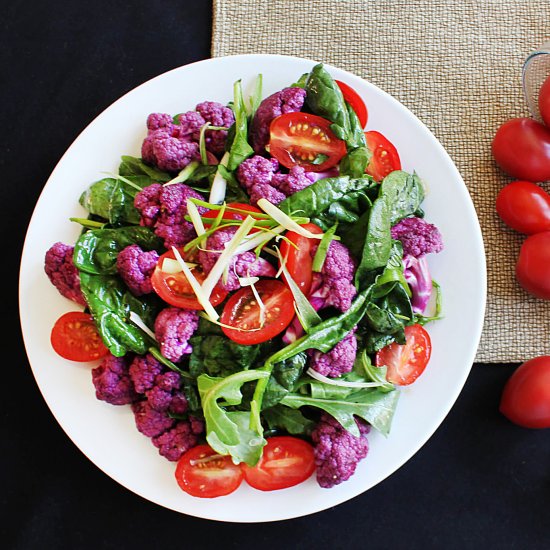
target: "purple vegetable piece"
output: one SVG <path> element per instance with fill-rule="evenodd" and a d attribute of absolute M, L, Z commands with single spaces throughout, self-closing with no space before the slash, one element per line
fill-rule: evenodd
<path fill-rule="evenodd" d="M 146 122 L 148 133 L 161 129 L 164 129 L 171 132 L 173 127 L 173 123 L 171 115 L 164 113 L 151 113 L 148 117 Z"/>
<path fill-rule="evenodd" d="M 326 354 L 314 349 L 307 350 L 310 358 L 310 367 L 321 375 L 329 377 L 337 377 L 352 370 L 356 358 L 357 346 L 357 342 L 355 335 L 356 327 L 351 331 Z"/>
<path fill-rule="evenodd" d="M 136 356 L 130 365 L 129 370 L 129 374 L 137 392 L 142 394 L 154 387 L 156 377 L 164 371 L 165 367 L 152 355 L 149 353 L 143 356 Z"/>
<path fill-rule="evenodd" d="M 165 412 L 156 410 L 146 401 L 138 401 L 132 404 L 132 410 L 134 414 L 137 429 L 143 434 L 151 438 L 159 436 L 174 426 L 176 420 L 172 418 Z"/>
<path fill-rule="evenodd" d="M 162 310 L 157 316 L 154 327 L 155 335 L 160 344 L 160 349 L 163 356 L 172 361 L 176 362 L 180 360 L 183 355 L 192 353 L 192 348 L 188 342 L 198 326 L 198 312 L 174 307 L 169 307 Z"/>
<path fill-rule="evenodd" d="M 264 198 L 273 204 L 278 204 L 288 196 L 309 186 L 317 179 L 314 173 L 305 171 L 303 167 L 295 166 L 287 173 L 279 171 L 280 166 L 277 160 L 272 158 L 268 159 L 259 155 L 255 155 L 242 162 L 237 171 L 237 178 L 248 193 L 252 204 L 257 204 L 259 199 Z"/>
<path fill-rule="evenodd" d="M 184 420 L 178 421 L 175 426 L 157 437 L 153 437 L 152 442 L 159 450 L 159 454 L 171 461 L 177 462 L 185 452 L 198 444 L 199 439 L 196 432 L 193 431 L 193 424 L 189 421 Z"/>
<path fill-rule="evenodd" d="M 213 126 L 230 128 L 235 121 L 234 113 L 231 109 L 217 102 L 209 101 L 205 101 L 196 105 L 196 110 L 199 112 L 206 122 L 208 122 Z M 205 143 L 207 149 L 216 155 L 220 155 L 224 153 L 227 139 L 228 132 L 224 130 L 207 130 L 205 134 Z"/>
<path fill-rule="evenodd" d="M 165 411 L 176 412 L 175 408 L 178 414 L 182 414 L 186 412 L 187 408 L 187 401 L 184 394 L 179 391 L 181 381 L 181 377 L 177 372 L 169 371 L 162 374 L 157 375 L 155 379 L 155 384 L 152 388 L 145 392 L 149 404 L 155 409 L 161 411 Z"/>
<path fill-rule="evenodd" d="M 44 268 L 49 279 L 61 295 L 81 305 L 86 306 L 86 302 L 80 288 L 80 281 L 78 271 L 73 262 L 73 257 L 74 247 L 57 241 L 46 253 Z"/>
<path fill-rule="evenodd" d="M 312 288 L 308 297 L 310 301 L 317 300 L 322 303 L 324 307 L 332 306 L 343 312 L 348 310 L 357 292 L 353 282 L 356 265 L 348 249 L 344 245 L 337 241 L 332 241 L 329 245 L 322 269 L 320 273 L 314 273 L 313 279 Z M 313 255 L 316 252 L 312 250 Z"/>
<path fill-rule="evenodd" d="M 319 485 L 324 488 L 330 488 L 347 480 L 354 474 L 359 461 L 365 458 L 368 452 L 368 442 L 366 437 L 371 427 L 359 419 L 355 419 L 361 434 L 359 438 L 347 431 L 330 415 L 323 413 L 318 424 L 312 433 L 312 439 L 314 443 L 314 450 L 315 462 L 317 467 L 316 474 Z"/>
<path fill-rule="evenodd" d="M 304 168 L 300 166 L 295 166 L 290 169 L 289 174 L 281 173 L 277 173 L 273 175 L 272 181 L 272 185 L 281 191 L 287 196 L 289 196 L 304 189 L 313 183 L 316 179 L 312 172 L 306 172 Z"/>
<path fill-rule="evenodd" d="M 420 314 L 424 313 L 431 297 L 433 288 L 432 279 L 430 274 L 426 256 L 415 257 L 409 254 L 403 257 L 404 272 L 404 276 L 411 290 L 412 294 L 411 302 L 413 311 Z"/>
<path fill-rule="evenodd" d="M 164 186 L 155 183 L 138 192 L 134 200 L 134 205 L 140 213 L 142 226 L 153 227 L 156 235 L 164 239 L 164 245 L 167 249 L 172 246 L 181 247 L 196 236 L 192 223 L 185 220 L 187 213 L 187 198 L 204 199 L 199 193 L 182 183 Z M 201 214 L 207 211 L 206 207 L 198 206 L 198 210 Z"/>
<path fill-rule="evenodd" d="M 436 226 L 425 221 L 424 219 L 416 217 L 410 217 L 402 220 L 392 227 L 391 232 L 392 239 L 400 240 L 403 246 L 403 251 L 404 255 L 410 255 L 417 257 L 430 253 L 435 253 L 440 252 L 443 248 L 443 243 L 441 234 Z"/>
<path fill-rule="evenodd" d="M 228 271 L 228 277 L 226 282 L 220 281 L 220 285 L 226 290 L 231 291 L 236 290 L 241 287 L 237 278 L 253 276 L 273 277 L 277 274 L 275 268 L 265 259 L 256 257 L 255 252 L 248 251 L 235 256 L 230 264 Z M 211 251 L 223 251 L 227 242 L 231 240 L 238 229 L 233 227 L 216 231 L 207 239 L 205 250 L 200 250 L 198 258 L 203 268 L 204 273 L 208 274 L 216 263 L 219 257 L 219 253 Z"/>
<path fill-rule="evenodd" d="M 143 251 L 139 245 L 135 244 L 126 247 L 117 255 L 117 270 L 119 274 L 132 293 L 137 296 L 152 293 L 151 277 L 159 258 L 159 254 L 155 251 Z"/>
<path fill-rule="evenodd" d="M 199 142 L 201 127 L 206 123 L 205 119 L 201 115 L 201 114 L 195 111 L 189 111 L 179 115 L 179 122 L 176 127 L 177 137 Z"/>
<path fill-rule="evenodd" d="M 113 405 L 123 405 L 133 403 L 138 397 L 129 374 L 128 361 L 127 357 L 116 357 L 109 354 L 101 361 L 100 365 L 92 370 L 92 380 L 95 387 L 97 399 L 104 401 Z"/>
<path fill-rule="evenodd" d="M 295 87 L 288 87 L 271 95 L 263 100 L 260 104 L 253 118 L 250 129 L 250 134 L 252 145 L 256 153 L 262 153 L 269 140 L 269 128 L 271 123 L 274 118 L 282 114 L 297 112 L 301 110 L 304 104 L 306 92 L 303 88 Z"/>

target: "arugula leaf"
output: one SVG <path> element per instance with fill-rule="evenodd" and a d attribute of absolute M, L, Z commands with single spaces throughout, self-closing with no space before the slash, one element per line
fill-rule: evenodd
<path fill-rule="evenodd" d="M 332 389 L 336 386 L 330 386 L 331 390 L 327 390 L 325 383 L 322 388 L 320 382 L 310 381 L 311 391 L 308 396 L 300 393 L 289 394 L 282 399 L 282 404 L 295 409 L 305 406 L 320 408 L 332 416 L 348 431 L 358 437 L 360 433 L 353 416 L 357 416 L 368 422 L 377 430 L 387 437 L 399 398 L 399 391 L 384 392 L 377 389 L 370 389 L 352 390 L 344 388 Z"/>
<path fill-rule="evenodd" d="M 241 387 L 247 382 L 269 378 L 269 373 L 261 370 L 248 370 L 237 372 L 224 378 L 212 377 L 202 373 L 197 380 L 199 394 L 206 423 L 206 438 L 211 447 L 217 452 L 224 455 L 231 455 L 233 460 L 236 464 L 243 462 L 253 466 L 260 460 L 262 449 L 266 442 L 261 433 L 251 423 L 251 413 L 246 411 L 228 410 L 219 405 L 219 400 L 223 401 L 224 407 L 238 405 L 242 402 Z M 259 407 L 256 403 L 251 403 L 252 410 Z"/>

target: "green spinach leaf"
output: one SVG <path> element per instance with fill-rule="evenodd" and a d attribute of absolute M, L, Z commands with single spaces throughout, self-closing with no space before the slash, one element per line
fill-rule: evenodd
<path fill-rule="evenodd" d="M 74 247 L 73 259 L 75 266 L 80 270 L 92 274 L 116 274 L 116 260 L 120 251 L 131 244 L 137 244 L 145 250 L 162 250 L 162 241 L 150 228 L 141 226 L 127 226 L 115 229 L 95 229 L 87 231 L 81 235 Z"/>

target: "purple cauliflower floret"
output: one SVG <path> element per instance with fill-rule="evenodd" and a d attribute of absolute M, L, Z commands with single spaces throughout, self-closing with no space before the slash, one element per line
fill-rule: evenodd
<path fill-rule="evenodd" d="M 288 196 L 309 186 L 317 179 L 314 173 L 306 172 L 303 167 L 297 166 L 292 167 L 288 173 L 279 172 L 280 165 L 276 159 L 269 159 L 256 155 L 243 161 L 237 170 L 237 178 L 248 193 L 252 204 L 256 204 L 260 198 L 265 198 L 273 204 L 278 204 Z"/>
<path fill-rule="evenodd" d="M 143 251 L 138 244 L 133 244 L 126 247 L 118 254 L 116 264 L 117 270 L 119 274 L 132 293 L 137 296 L 152 293 L 151 277 L 159 258 L 159 254 L 155 251 Z"/>
<path fill-rule="evenodd" d="M 227 281 L 221 280 L 219 284 L 227 291 L 232 291 L 240 288 L 239 277 L 273 277 L 277 274 L 275 268 L 266 259 L 257 256 L 253 251 L 248 251 L 235 256 L 229 266 Z M 205 274 L 209 273 L 219 258 L 219 253 L 214 251 L 224 251 L 226 244 L 232 239 L 238 229 L 233 227 L 232 228 L 222 229 L 216 231 L 207 239 L 205 249 L 199 251 L 198 259 L 201 264 Z"/>
<path fill-rule="evenodd" d="M 101 361 L 100 365 L 92 370 L 92 380 L 95 387 L 97 399 L 104 401 L 113 405 L 123 405 L 133 403 L 138 397 L 129 373 L 128 362 L 127 357 L 116 357 L 110 354 Z"/>
<path fill-rule="evenodd" d="M 310 358 L 310 367 L 321 375 L 329 377 L 337 377 L 352 370 L 355 362 L 357 349 L 357 341 L 355 337 L 356 327 L 351 331 L 326 354 L 314 349 L 307 350 Z"/>
<path fill-rule="evenodd" d="M 165 186 L 155 183 L 138 192 L 134 200 L 134 205 L 141 215 L 141 224 L 148 227 L 153 227 L 156 235 L 164 239 L 164 246 L 168 249 L 172 246 L 181 247 L 196 236 L 192 223 L 185 220 L 187 213 L 187 198 L 204 199 L 199 193 L 182 183 Z M 207 208 L 200 206 L 196 207 L 201 214 L 206 212 Z"/>
<path fill-rule="evenodd" d="M 199 440 L 198 435 L 204 431 L 204 424 L 199 420 L 190 420 L 181 420 L 172 428 L 158 436 L 152 439 L 153 444 L 158 448 L 159 454 L 171 461 L 177 462 L 185 452 L 197 445 Z"/>
<path fill-rule="evenodd" d="M 148 117 L 146 122 L 147 128 L 149 133 L 162 128 L 171 131 L 173 126 L 173 123 L 171 115 L 164 113 L 151 113 Z"/>
<path fill-rule="evenodd" d="M 152 355 L 149 353 L 143 356 L 136 356 L 133 360 L 129 367 L 129 374 L 137 392 L 142 394 L 154 387 L 156 377 L 164 371 L 163 365 Z"/>
<path fill-rule="evenodd" d="M 177 137 L 182 138 L 191 139 L 198 142 L 200 138 L 200 131 L 202 126 L 206 123 L 205 119 L 201 115 L 201 114 L 195 111 L 189 111 L 179 115 L 178 119 L 179 121 L 176 127 Z"/>
<path fill-rule="evenodd" d="M 323 413 L 318 424 L 312 433 L 312 439 L 314 443 L 314 451 L 317 481 L 322 488 L 330 488 L 347 480 L 354 474 L 358 463 L 368 455 L 368 442 L 366 437 L 371 427 L 359 419 L 355 420 L 361 434 L 358 438 L 346 430 L 330 415 Z"/>
<path fill-rule="evenodd" d="M 185 139 L 168 136 L 160 136 L 153 142 L 152 151 L 159 169 L 168 172 L 179 172 L 194 160 L 200 160 L 199 144 L 193 141 L 189 141 Z"/>
<path fill-rule="evenodd" d="M 410 217 L 402 220 L 392 227 L 391 231 L 391 235 L 393 239 L 402 241 L 404 255 L 410 255 L 417 257 L 430 253 L 435 253 L 440 252 L 443 248 L 442 236 L 436 226 L 425 221 L 424 219 L 416 217 Z"/>
<path fill-rule="evenodd" d="M 433 288 L 432 279 L 430 274 L 426 256 L 424 255 L 417 258 L 411 255 L 407 255 L 403 257 L 404 276 L 411 290 L 412 294 L 411 302 L 412 308 L 415 313 L 423 314 L 425 311 L 431 297 Z"/>
<path fill-rule="evenodd" d="M 220 103 L 211 101 L 205 101 L 196 105 L 196 109 L 207 123 L 208 122 L 213 126 L 230 128 L 235 121 L 234 113 L 230 108 L 225 106 Z M 228 134 L 227 130 L 207 130 L 205 133 L 205 143 L 207 149 L 216 155 L 220 155 L 224 153 Z"/>
<path fill-rule="evenodd" d="M 355 262 L 346 246 L 337 241 L 331 241 L 320 273 L 315 273 L 313 279 L 312 288 L 308 297 L 310 301 L 315 301 L 322 302 L 324 307 L 332 306 L 342 312 L 347 311 L 350 307 L 353 299 L 357 292 L 353 282 L 356 267 Z M 312 250 L 313 255 L 316 252 Z"/>
<path fill-rule="evenodd" d="M 81 305 L 87 305 L 80 287 L 80 281 L 78 271 L 73 262 L 73 257 L 74 247 L 57 241 L 46 253 L 44 268 L 49 279 L 61 295 Z"/>
<path fill-rule="evenodd" d="M 170 371 L 156 376 L 154 386 L 145 393 L 148 403 L 155 409 L 161 411 L 166 411 L 175 412 L 172 407 L 174 398 L 180 387 L 181 379 L 180 374 Z M 182 393 L 179 391 L 176 402 L 177 414 L 182 414 L 186 412 L 187 408 L 187 401 Z M 180 399 L 183 395 L 184 400 Z"/>
<path fill-rule="evenodd" d="M 162 355 L 168 359 L 175 362 L 179 361 L 183 355 L 192 353 L 192 348 L 188 342 L 198 326 L 198 312 L 174 307 L 169 307 L 162 310 L 158 315 L 155 321 L 154 330 L 156 338 L 159 342 Z"/>
<path fill-rule="evenodd" d="M 250 134 L 252 145 L 256 153 L 262 153 L 269 140 L 269 128 L 271 123 L 274 118 L 282 114 L 297 112 L 302 109 L 306 96 L 306 92 L 303 88 L 295 87 L 288 87 L 269 96 L 262 101 L 258 107 L 252 121 L 250 129 Z"/>
<path fill-rule="evenodd" d="M 132 404 L 132 409 L 138 431 L 147 436 L 152 438 L 160 435 L 173 427 L 176 421 L 172 418 L 164 411 L 159 411 L 155 409 L 146 401 L 137 401 Z"/>

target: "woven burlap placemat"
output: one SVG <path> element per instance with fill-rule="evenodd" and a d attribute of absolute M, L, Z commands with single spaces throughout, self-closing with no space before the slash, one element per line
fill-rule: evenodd
<path fill-rule="evenodd" d="M 491 157 L 490 143 L 498 126 L 509 118 L 528 115 L 521 87 L 521 67 L 528 54 L 550 38 L 550 0 L 436 0 L 430 1 L 394 0 L 214 0 L 212 56 L 252 53 L 267 53 L 299 56 L 335 65 L 362 77 L 394 96 L 419 117 L 443 144 L 465 180 L 479 217 L 486 249 L 488 274 L 488 297 L 485 322 L 476 362 L 520 362 L 537 355 L 550 354 L 550 303 L 531 297 L 518 286 L 514 275 L 514 267 L 523 237 L 506 228 L 494 212 L 497 191 L 511 179 L 497 169 Z"/>

